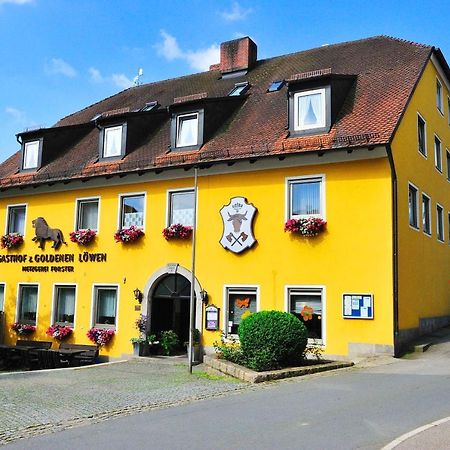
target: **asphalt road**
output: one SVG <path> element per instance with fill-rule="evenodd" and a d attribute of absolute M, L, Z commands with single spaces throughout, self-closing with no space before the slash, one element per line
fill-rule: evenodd
<path fill-rule="evenodd" d="M 387 358 L 355 368 L 268 384 L 239 392 L 232 392 L 223 397 L 194 402 L 186 405 L 140 413 L 25 440 L 8 445 L 8 449 L 125 449 L 274 449 L 379 449 L 397 437 L 415 428 L 450 415 L 450 343 L 446 341 L 426 352 L 409 359 L 396 360 Z"/>

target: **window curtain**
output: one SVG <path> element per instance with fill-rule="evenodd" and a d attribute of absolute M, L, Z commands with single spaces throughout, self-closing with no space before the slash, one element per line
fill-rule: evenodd
<path fill-rule="evenodd" d="M 322 105 L 321 98 L 323 94 L 317 93 L 298 97 L 298 107 L 299 115 L 298 113 L 299 127 L 304 128 L 315 126 L 319 126 L 324 123 L 323 118 L 324 113 Z"/>
<path fill-rule="evenodd" d="M 15 207 L 10 209 L 10 214 L 8 232 L 11 233 L 15 233 L 24 234 L 25 222 L 25 207 Z"/>
<path fill-rule="evenodd" d="M 186 146 L 197 145 L 198 125 L 198 116 L 189 116 L 187 117 L 181 117 L 178 124 L 179 128 L 178 131 L 177 146 L 181 147 Z"/>
<path fill-rule="evenodd" d="M 30 322 L 35 323 L 36 319 L 37 299 L 37 295 L 38 289 L 34 286 L 23 286 L 21 292 L 21 304 L 19 321 Z"/>
<path fill-rule="evenodd" d="M 73 322 L 75 301 L 75 288 L 58 288 L 58 296 L 56 322 Z"/>
<path fill-rule="evenodd" d="M 124 197 L 122 200 L 122 208 L 123 214 L 122 223 L 122 227 L 129 227 L 133 225 L 135 226 L 142 227 L 144 218 L 143 214 L 144 206 L 144 196 L 137 196 L 135 197 Z"/>
<path fill-rule="evenodd" d="M 291 185 L 292 193 L 292 210 L 291 215 L 295 216 L 304 215 L 317 215 L 321 213 L 320 208 L 320 181 L 313 181 L 309 182 L 294 183 Z"/>
<path fill-rule="evenodd" d="M 104 157 L 117 156 L 121 155 L 122 137 L 122 127 L 115 127 L 110 129 L 106 128 L 105 130 L 104 139 L 105 139 L 104 146 Z"/>
<path fill-rule="evenodd" d="M 80 218 L 79 229 L 90 229 L 97 230 L 98 214 L 98 201 L 89 201 L 87 202 L 80 202 Z"/>
<path fill-rule="evenodd" d="M 35 168 L 39 165 L 38 164 L 39 142 L 37 142 L 39 141 L 33 142 L 27 143 L 25 145 L 25 152 L 23 166 L 25 169 L 30 168 Z"/>
<path fill-rule="evenodd" d="M 187 192 L 185 193 L 172 193 L 172 207 L 171 218 L 170 220 L 171 224 L 181 224 L 189 226 L 193 226 L 194 200 L 194 192 Z"/>
<path fill-rule="evenodd" d="M 115 324 L 116 306 L 116 291 L 111 289 L 99 289 L 97 296 L 98 296 L 97 303 L 97 322 L 107 324 Z"/>

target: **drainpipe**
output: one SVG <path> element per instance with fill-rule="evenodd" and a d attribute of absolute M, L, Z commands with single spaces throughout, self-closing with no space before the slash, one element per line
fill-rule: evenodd
<path fill-rule="evenodd" d="M 391 145 L 387 144 L 386 149 L 391 171 L 392 208 L 392 221 L 393 225 L 392 230 L 392 240 L 393 252 L 392 256 L 393 270 L 393 317 L 394 321 L 393 325 L 394 339 L 394 357 L 400 357 L 399 338 L 399 318 L 398 295 L 398 203 L 397 182 L 397 178 Z"/>

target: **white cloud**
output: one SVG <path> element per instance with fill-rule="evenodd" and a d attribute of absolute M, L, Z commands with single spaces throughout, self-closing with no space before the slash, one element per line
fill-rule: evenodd
<path fill-rule="evenodd" d="M 9 3 L 10 4 L 22 5 L 25 4 L 31 3 L 35 0 L 0 0 L 0 5 Z"/>
<path fill-rule="evenodd" d="M 54 75 L 63 75 L 72 78 L 76 76 L 77 74 L 76 70 L 72 66 L 62 59 L 58 58 L 52 58 L 46 64 L 45 69 L 47 74 Z"/>
<path fill-rule="evenodd" d="M 126 89 L 133 86 L 134 84 L 132 80 L 128 78 L 125 74 L 121 73 L 114 73 L 110 76 L 103 76 L 99 69 L 91 66 L 88 70 L 90 76 L 90 80 L 95 83 L 111 83 L 118 87 L 122 89 Z"/>
<path fill-rule="evenodd" d="M 227 11 L 223 11 L 220 13 L 223 19 L 227 21 L 237 21 L 244 20 L 246 16 L 252 12 L 253 10 L 250 8 L 246 9 L 241 7 L 238 2 L 233 2 L 231 9 L 231 10 Z"/>
<path fill-rule="evenodd" d="M 210 65 L 213 64 L 218 63 L 220 59 L 220 48 L 218 45 L 214 44 L 205 49 L 193 50 L 189 50 L 185 51 L 180 48 L 175 37 L 163 30 L 160 33 L 163 39 L 162 43 L 156 45 L 157 53 L 169 61 L 177 59 L 184 60 L 188 63 L 190 67 L 196 70 L 203 71 L 208 70 Z"/>
<path fill-rule="evenodd" d="M 38 125 L 35 121 L 28 119 L 27 115 L 25 112 L 14 107 L 9 106 L 4 109 L 5 113 L 9 115 L 17 126 L 23 129 L 27 127 L 30 128 L 35 127 Z"/>

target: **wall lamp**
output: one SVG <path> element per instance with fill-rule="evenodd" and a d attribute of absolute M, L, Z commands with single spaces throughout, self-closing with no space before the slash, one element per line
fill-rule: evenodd
<path fill-rule="evenodd" d="M 142 303 L 143 295 L 143 294 L 137 287 L 133 292 L 135 300 L 139 302 L 140 305 Z"/>
<path fill-rule="evenodd" d="M 207 291 L 203 290 L 201 290 L 200 293 L 201 298 L 202 302 L 206 305 L 208 304 L 208 295 Z"/>

